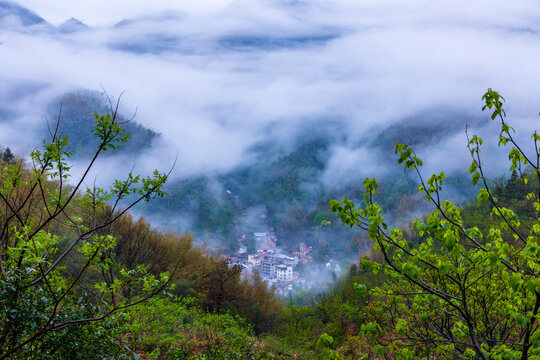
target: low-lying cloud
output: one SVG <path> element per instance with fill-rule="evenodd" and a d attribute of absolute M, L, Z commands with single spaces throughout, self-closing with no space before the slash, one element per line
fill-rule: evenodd
<path fill-rule="evenodd" d="M 540 6 L 536 1 L 523 1 L 518 4 L 505 1 L 455 1 L 451 3 L 424 1 L 274 0 L 194 2 L 182 7 L 168 1 L 152 2 L 151 8 L 143 3 L 107 1 L 107 19 L 100 19 L 102 2 L 89 2 L 83 13 L 64 0 L 51 1 L 48 9 L 40 0 L 20 0 L 20 4 L 42 16 L 53 25 L 27 25 L 13 16 L 0 21 L 0 96 L 0 143 L 25 153 L 37 143 L 31 130 L 44 119 L 46 105 L 65 92 L 78 88 L 105 89 L 112 95 L 126 91 L 121 105 L 128 114 L 137 109 L 137 121 L 163 135 L 160 145 L 137 161 L 140 168 L 168 168 L 178 152 L 179 162 L 172 176 L 181 177 L 203 173 L 223 173 L 254 160 L 250 149 L 259 142 L 271 142 L 285 146 L 300 132 L 317 131 L 328 123 L 337 123 L 345 139 L 332 145 L 325 178 L 362 176 L 382 171 L 374 162 L 373 139 L 392 124 L 430 109 L 449 109 L 487 119 L 482 123 L 475 123 L 473 131 L 494 126 L 480 110 L 480 97 L 487 87 L 500 90 L 508 100 L 508 114 L 521 130 L 532 131 L 540 103 L 538 96 L 540 45 Z M 439 144 L 431 143 L 424 149 L 429 164 L 436 163 L 450 151 L 455 155 L 444 166 L 462 168 L 467 155 L 464 131 L 453 131 Z M 74 32 L 62 32 L 54 27 L 62 23 L 60 15 L 67 19 L 74 16 L 90 26 Z M 464 125 L 468 119 L 450 118 Z"/>

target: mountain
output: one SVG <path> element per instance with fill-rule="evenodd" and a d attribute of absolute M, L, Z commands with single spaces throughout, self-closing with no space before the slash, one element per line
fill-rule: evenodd
<path fill-rule="evenodd" d="M 203 175 L 169 182 L 166 187 L 169 194 L 165 197 L 143 205 L 138 210 L 152 221 L 170 229 L 193 232 L 199 240 L 209 238 L 216 241 L 216 245 L 233 252 L 238 244 L 234 241 L 239 235 L 250 232 L 264 231 L 265 227 L 273 228 L 278 237 L 280 246 L 286 249 L 293 249 L 303 242 L 313 247 L 321 259 L 327 253 L 336 258 L 344 258 L 354 253 L 354 232 L 339 225 L 328 209 L 329 199 L 341 199 L 346 193 L 353 201 L 362 202 L 364 189 L 363 177 L 342 179 L 333 185 L 321 181 L 329 169 L 329 162 L 335 147 L 340 147 L 347 143 L 347 135 L 322 124 L 320 134 L 313 128 L 302 131 L 288 148 L 280 148 L 276 144 L 261 142 L 251 149 L 253 161 L 221 175 Z M 417 181 L 395 164 L 393 151 L 396 142 L 404 142 L 416 147 L 433 146 L 439 139 L 464 131 L 465 123 L 476 124 L 478 120 L 457 112 L 427 110 L 395 122 L 393 126 L 379 129 L 374 135 L 372 140 L 356 146 L 368 146 L 375 159 L 380 153 L 385 160 L 378 165 L 386 170 L 379 180 L 380 196 L 375 200 L 387 210 L 385 215 L 392 223 L 402 224 L 424 210 L 425 204 L 417 193 Z M 448 196 L 454 200 L 463 201 L 473 196 L 475 189 L 452 191 L 456 189 L 470 189 L 462 185 L 470 183 L 467 174 L 447 174 Z M 323 230 L 320 226 L 323 220 L 332 222 L 332 227 Z M 325 248 L 330 242 L 333 246 Z"/>
<path fill-rule="evenodd" d="M 238 51 L 261 50 L 268 50 L 268 51 L 292 48 L 315 46 L 321 46 L 339 37 L 335 34 L 326 34 L 306 36 L 257 36 L 245 34 L 236 35 L 225 36 L 218 40 L 218 45 L 227 50 Z"/>
<path fill-rule="evenodd" d="M 63 33 L 72 33 L 84 30 L 88 28 L 88 26 L 79 20 L 75 18 L 70 18 L 58 27 L 58 30 Z"/>
<path fill-rule="evenodd" d="M 44 28 L 49 31 L 55 32 L 58 31 L 62 33 L 72 33 L 87 29 L 89 27 L 79 20 L 74 18 L 70 18 L 58 27 L 54 27 L 41 17 L 32 11 L 16 3 L 9 1 L 4 1 L 0 0 L 0 27 L 5 27 L 11 29 L 15 29 L 21 26 L 24 28 L 36 26 Z"/>
<path fill-rule="evenodd" d="M 150 34 L 145 34 L 134 38 L 130 36 L 129 38 L 115 41 L 110 44 L 110 48 L 117 50 L 128 52 L 135 54 L 160 54 L 168 52 L 186 52 L 181 47 L 181 42 L 180 38 L 174 35 L 159 33 L 152 33 Z"/>
<path fill-rule="evenodd" d="M 485 119 L 478 117 L 472 117 L 466 113 L 448 109 L 428 109 L 407 117 L 387 127 L 378 134 L 371 143 L 371 147 L 379 147 L 394 152 L 395 144 L 399 142 L 413 146 L 423 146 L 432 145 L 439 142 L 443 138 L 449 135 L 465 131 L 465 126 L 474 126 L 479 124 Z"/>
<path fill-rule="evenodd" d="M 14 21 L 19 23 L 26 27 L 37 25 L 44 25 L 48 24 L 45 20 L 33 12 L 15 3 L 11 2 L 4 1 L 0 1 L 0 26 L 5 23 L 11 23 Z"/>
<path fill-rule="evenodd" d="M 74 151 L 74 156 L 82 158 L 91 154 L 98 146 L 98 138 L 92 134 L 92 129 L 94 125 L 93 113 L 103 114 L 110 113 L 109 105 L 105 94 L 95 91 L 82 90 L 66 93 L 48 105 L 47 114 L 49 119 L 56 119 L 61 108 L 61 115 L 60 124 L 61 136 L 68 136 L 69 140 L 68 150 Z M 135 155 L 151 147 L 154 141 L 158 139 L 160 135 L 149 129 L 134 121 L 126 121 L 127 119 L 120 114 L 117 120 L 121 123 L 126 122 L 124 126 L 131 136 L 130 140 L 126 143 L 120 144 L 119 151 L 127 152 L 133 155 Z M 43 137 L 46 138 L 49 132 L 45 125 L 42 131 Z"/>

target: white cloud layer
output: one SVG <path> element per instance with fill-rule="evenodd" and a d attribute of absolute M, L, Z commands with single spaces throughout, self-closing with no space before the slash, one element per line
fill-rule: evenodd
<path fill-rule="evenodd" d="M 51 99 L 73 88 L 106 89 L 111 95 L 126 91 L 123 106 L 129 112 L 138 107 L 136 120 L 162 134 L 164 143 L 151 157 L 141 159 L 140 164 L 165 168 L 178 151 L 180 163 L 174 174 L 180 176 L 205 172 L 224 172 L 250 160 L 249 147 L 263 139 L 281 143 L 302 129 L 319 128 L 328 122 L 337 122 L 348 140 L 332 149 L 326 178 L 331 179 L 334 173 L 344 177 L 364 173 L 371 168 L 370 149 L 362 144 L 374 136 L 373 132 L 429 108 L 450 108 L 482 117 L 480 97 L 488 86 L 501 91 L 508 100 L 508 115 L 515 116 L 520 128 L 530 131 L 539 124 L 534 116 L 540 107 L 540 20 L 540 2 L 525 0 L 517 2 L 502 1 L 364 0 L 288 0 L 124 1 L 19 0 L 22 4 L 56 26 L 72 16 L 90 25 L 89 29 L 69 34 L 34 27 L 24 28 L 14 22 L 0 21 L 0 106 L 13 112 L 12 118 L 19 121 L 0 122 L 0 142 L 23 152 L 36 142 L 28 136 L 33 126 L 43 120 L 44 107 Z M 441 149 L 448 151 L 461 146 L 457 154 L 464 154 L 465 136 L 460 144 L 453 135 L 440 146 L 425 150 L 434 163 Z M 461 163 L 454 159 L 449 165 L 459 167 Z M 113 26 L 127 17 L 132 20 Z"/>

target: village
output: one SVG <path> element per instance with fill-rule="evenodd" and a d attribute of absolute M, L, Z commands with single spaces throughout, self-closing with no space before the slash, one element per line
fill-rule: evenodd
<path fill-rule="evenodd" d="M 312 254 L 313 248 L 301 242 L 296 250 L 288 253 L 277 246 L 278 239 L 272 229 L 265 232 L 252 232 L 241 235 L 239 242 L 239 247 L 236 254 L 229 256 L 222 256 L 229 261 L 230 266 L 242 266 L 242 276 L 249 278 L 258 273 L 263 280 L 273 289 L 276 294 L 284 296 L 298 289 L 309 289 L 316 283 L 315 279 L 319 279 L 323 272 L 333 272 L 337 274 L 341 273 L 341 266 L 330 259 L 324 264 L 314 264 Z"/>

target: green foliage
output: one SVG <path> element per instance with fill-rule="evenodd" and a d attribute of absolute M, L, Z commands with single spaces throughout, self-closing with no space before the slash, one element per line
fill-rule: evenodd
<path fill-rule="evenodd" d="M 336 351 L 332 349 L 332 344 L 333 346 L 334 341 L 333 337 L 325 333 L 322 333 L 317 341 L 317 347 L 321 348 L 322 350 L 320 357 L 320 359 L 329 360 L 339 360 L 343 359 Z"/>
<path fill-rule="evenodd" d="M 282 313 L 278 325 L 272 330 L 273 334 L 275 354 L 281 355 L 285 359 L 294 359 L 293 354 L 297 354 L 297 358 L 313 359 L 337 357 L 347 359 L 356 359 L 361 358 L 372 344 L 361 344 L 356 340 L 357 336 L 365 322 L 366 315 L 370 312 L 368 291 L 363 291 L 381 284 L 382 280 L 381 276 L 375 276 L 369 271 L 365 271 L 352 264 L 347 274 L 322 293 L 312 294 L 303 293 L 302 298 L 305 304 L 290 304 Z M 333 338 L 331 344 L 326 341 L 329 337 Z M 298 357 L 301 353 L 303 357 Z"/>
<path fill-rule="evenodd" d="M 129 174 L 126 181 L 117 181 L 108 190 L 95 187 L 88 189 L 81 195 L 88 174 L 98 156 L 104 151 L 114 150 L 118 143 L 126 142 L 129 136 L 124 127 L 117 123 L 115 113 L 104 115 L 94 114 L 95 122 L 94 130 L 98 144 L 86 169 L 76 182 L 68 185 L 70 166 L 68 161 L 72 154 L 68 149 L 68 137 L 59 137 L 57 128 L 50 140 L 30 155 L 34 167 L 30 168 L 22 161 L 6 163 L 0 171 L 0 288 L 0 358 L 81 358 L 81 354 L 91 358 L 120 357 L 123 349 L 111 341 L 111 320 L 125 309 L 142 302 L 162 291 L 171 279 L 168 273 L 150 274 L 144 264 L 130 270 L 105 255 L 117 245 L 116 237 L 100 231 L 115 222 L 137 202 L 164 195 L 162 187 L 168 176 L 157 171 L 150 177 L 142 178 Z M 105 282 L 89 281 L 91 287 L 84 287 L 90 275 L 107 272 L 114 267 L 119 270 Z M 128 194 L 135 194 L 135 201 L 118 211 L 118 202 Z M 66 264 L 74 265 L 68 273 L 64 272 Z M 99 345 L 95 343 L 99 335 L 105 338 Z"/>
<path fill-rule="evenodd" d="M 123 334 L 123 343 L 135 354 L 146 359 L 228 359 L 253 359 L 257 354 L 258 346 L 256 339 L 252 336 L 250 327 L 241 318 L 227 314 L 216 314 L 206 313 L 195 305 L 192 299 L 179 300 L 172 297 L 168 298 L 155 297 L 147 302 L 129 309 L 121 322 L 121 330 Z"/>
<path fill-rule="evenodd" d="M 413 246 L 400 229 L 387 230 L 381 207 L 374 199 L 377 189 L 376 179 L 365 179 L 365 206 L 358 208 L 348 198 L 330 201 L 330 207 L 346 225 L 359 227 L 367 230 L 377 252 L 384 258 L 383 270 L 388 280 L 384 286 L 369 289 L 373 299 L 370 320 L 362 325 L 360 334 L 373 344 L 373 356 L 392 356 L 396 358 L 451 359 L 459 358 L 482 359 L 530 359 L 540 357 L 540 335 L 537 324 L 538 311 L 540 307 L 540 249 L 537 238 L 540 234 L 539 209 L 532 204 L 534 215 L 526 225 L 514 210 L 501 205 L 486 179 L 480 154 L 482 139 L 474 134 L 467 143 L 472 159 L 469 171 L 472 175 L 472 185 L 481 184 L 478 196 L 478 204 L 490 204 L 492 215 L 500 219 L 487 227 L 472 223 L 462 215 L 462 211 L 448 200 L 442 200 L 441 192 L 446 178 L 444 173 L 434 174 L 425 181 L 420 171 L 422 162 L 409 146 L 397 143 L 396 152 L 405 171 L 415 171 L 420 181 L 419 190 L 435 209 L 424 218 L 414 222 L 414 230 L 421 240 L 419 246 Z M 504 98 L 489 88 L 483 98 L 486 109 L 492 110 L 491 118 L 501 120 L 500 145 L 512 144 L 509 156 L 511 174 L 518 170 L 522 183 L 527 185 L 528 179 L 521 171 L 526 164 L 536 177 L 540 172 L 537 166 L 540 155 L 538 149 L 530 159 L 512 137 L 513 129 L 505 123 L 506 114 L 502 106 Z M 382 266 L 365 259 L 362 263 L 363 267 L 377 270 Z M 365 290 L 359 284 L 357 288 L 361 293 Z M 503 238 L 503 233 L 510 234 L 511 238 Z M 525 206 L 532 203 L 523 198 Z M 400 314 L 397 319 L 388 314 Z"/>

